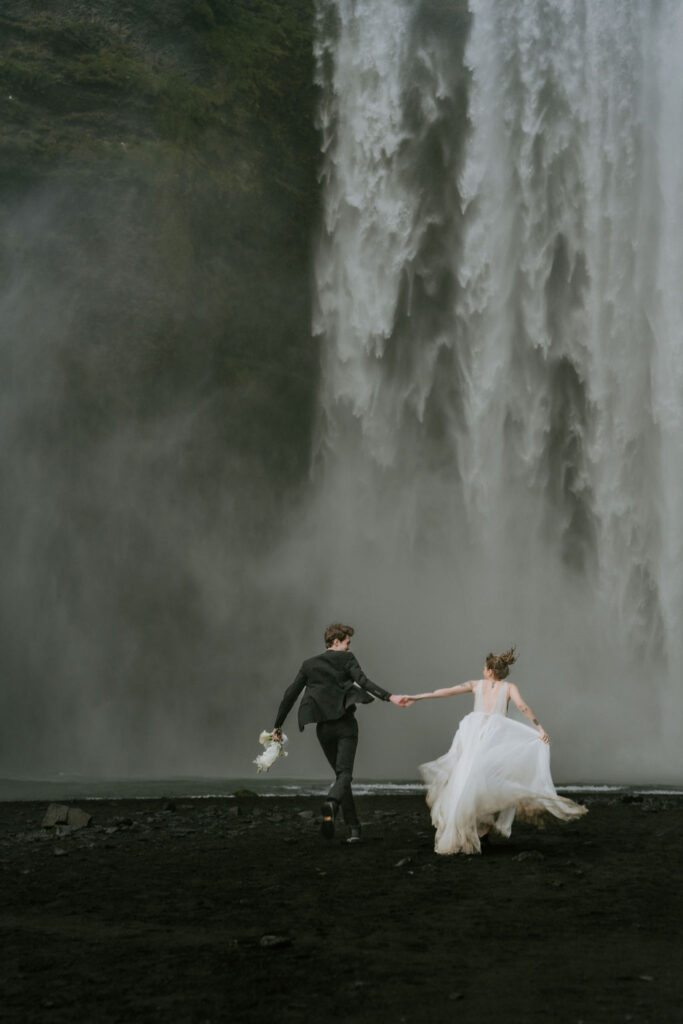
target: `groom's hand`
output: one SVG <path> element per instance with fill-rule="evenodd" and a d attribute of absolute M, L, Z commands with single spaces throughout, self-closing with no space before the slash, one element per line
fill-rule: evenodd
<path fill-rule="evenodd" d="M 392 694 L 389 699 L 394 704 L 399 707 L 404 708 L 408 706 L 413 701 L 409 701 L 409 698 L 404 695 L 398 695 Z"/>

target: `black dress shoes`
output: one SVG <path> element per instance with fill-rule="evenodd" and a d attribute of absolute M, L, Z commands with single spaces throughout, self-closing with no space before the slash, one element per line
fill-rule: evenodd
<path fill-rule="evenodd" d="M 328 799 L 323 803 L 322 808 L 321 835 L 327 839 L 333 839 L 335 831 L 335 826 L 334 822 L 337 808 L 335 801 Z"/>

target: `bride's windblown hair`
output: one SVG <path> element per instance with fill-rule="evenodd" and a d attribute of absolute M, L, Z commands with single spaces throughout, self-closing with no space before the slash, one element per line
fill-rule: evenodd
<path fill-rule="evenodd" d="M 486 667 L 493 673 L 498 680 L 503 680 L 508 676 L 510 667 L 517 659 L 516 650 L 514 646 L 507 651 L 498 655 L 490 653 L 486 656 L 485 663 Z"/>

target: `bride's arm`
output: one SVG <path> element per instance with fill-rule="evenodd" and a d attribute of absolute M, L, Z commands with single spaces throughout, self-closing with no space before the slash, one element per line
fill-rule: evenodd
<path fill-rule="evenodd" d="M 420 694 L 409 695 L 409 700 L 414 701 L 435 698 L 449 697 L 453 695 L 471 692 L 476 683 L 472 681 L 450 687 L 437 689 L 433 691 Z"/>
<path fill-rule="evenodd" d="M 522 714 L 533 723 L 540 733 L 540 738 L 546 743 L 550 742 L 549 737 L 536 717 L 528 704 L 524 701 L 518 688 L 515 684 L 509 684 L 509 695 Z"/>

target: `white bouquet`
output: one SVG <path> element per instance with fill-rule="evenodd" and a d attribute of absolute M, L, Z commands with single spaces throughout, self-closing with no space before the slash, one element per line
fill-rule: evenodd
<path fill-rule="evenodd" d="M 264 752 L 257 756 L 253 763 L 257 764 L 257 770 L 259 773 L 268 771 L 275 761 L 280 757 L 286 757 L 287 753 L 284 749 L 284 744 L 288 738 L 283 734 L 281 739 L 274 739 L 272 733 L 266 731 L 262 731 L 259 737 L 259 741 L 265 748 Z"/>

